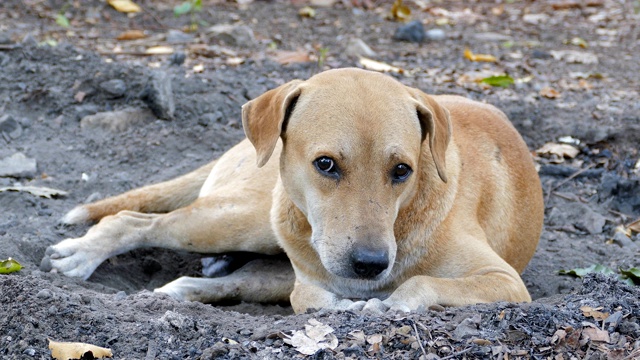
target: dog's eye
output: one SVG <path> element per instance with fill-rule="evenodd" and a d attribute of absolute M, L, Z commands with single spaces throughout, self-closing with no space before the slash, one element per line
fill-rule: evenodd
<path fill-rule="evenodd" d="M 406 181 L 411 174 L 412 173 L 412 169 L 406 164 L 399 164 L 393 169 L 392 174 L 392 180 L 394 183 L 398 183 Z"/>
<path fill-rule="evenodd" d="M 314 160 L 314 164 L 317 170 L 322 174 L 337 179 L 339 176 L 338 169 L 333 159 L 328 157 L 324 156 Z"/>

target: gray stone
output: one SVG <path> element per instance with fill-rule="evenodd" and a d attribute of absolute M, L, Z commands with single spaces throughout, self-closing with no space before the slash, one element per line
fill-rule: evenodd
<path fill-rule="evenodd" d="M 53 295 L 50 289 L 42 289 L 36 294 L 36 298 L 44 300 L 46 300 L 50 299 Z"/>
<path fill-rule="evenodd" d="M 638 245 L 630 238 L 622 232 L 620 231 L 615 231 L 614 236 L 613 234 L 612 240 L 613 242 L 621 247 L 626 248 L 636 248 Z"/>
<path fill-rule="evenodd" d="M 348 43 L 345 52 L 348 56 L 359 57 L 375 57 L 376 53 L 362 40 L 358 38 L 351 38 Z"/>
<path fill-rule="evenodd" d="M 0 159 L 0 177 L 31 178 L 35 177 L 37 170 L 37 165 L 36 160 L 31 158 L 27 158 L 23 153 L 18 152 L 6 158 Z"/>
<path fill-rule="evenodd" d="M 166 36 L 166 41 L 169 43 L 184 43 L 191 42 L 194 38 L 194 36 L 175 29 L 170 29 L 172 30 L 169 30 Z"/>
<path fill-rule="evenodd" d="M 156 117 L 165 120 L 173 120 L 175 109 L 174 96 L 172 88 L 172 82 L 170 76 L 166 73 L 161 71 L 157 71 L 152 73 L 150 80 L 141 94 L 141 98 L 151 110 Z"/>
<path fill-rule="evenodd" d="M 79 105 L 75 107 L 74 112 L 75 110 L 75 115 L 76 121 L 79 121 L 84 118 L 90 115 L 93 115 L 99 112 L 99 109 L 97 105 L 93 104 L 82 104 L 84 105 Z"/>
<path fill-rule="evenodd" d="M 399 27 L 394 34 L 393 38 L 397 40 L 404 41 L 419 43 L 425 40 L 425 33 L 424 28 L 422 22 L 418 20 L 415 20 Z"/>
<path fill-rule="evenodd" d="M 186 58 L 186 53 L 182 51 L 177 51 L 170 55 L 168 59 L 169 65 L 173 65 L 178 66 L 182 65 L 185 62 Z"/>
<path fill-rule="evenodd" d="M 551 209 L 548 218 L 549 225 L 554 226 L 563 226 L 571 224 L 580 230 L 585 231 L 591 234 L 601 234 L 606 221 L 605 217 L 597 213 L 585 204 L 577 202 L 573 202 L 571 203 L 565 203 Z"/>
<path fill-rule="evenodd" d="M 228 45 L 243 47 L 248 47 L 254 45 L 256 41 L 253 31 L 250 27 L 243 25 L 220 24 L 209 28 L 207 32 L 213 39 L 222 41 Z"/>
<path fill-rule="evenodd" d="M 22 127 L 19 122 L 14 119 L 10 114 L 6 114 L 0 117 L 0 133 L 4 133 L 10 137 L 10 138 L 15 139 L 22 135 Z"/>
<path fill-rule="evenodd" d="M 217 111 L 213 113 L 206 113 L 202 115 L 198 118 L 198 124 L 199 124 L 203 126 L 207 126 L 214 123 L 222 121 L 223 115 L 220 111 Z"/>
<path fill-rule="evenodd" d="M 83 130 L 102 129 L 117 133 L 125 131 L 132 126 L 138 125 L 155 120 L 155 116 L 148 109 L 127 108 L 122 110 L 110 112 L 103 112 L 87 116 L 80 121 L 80 125 Z"/>
<path fill-rule="evenodd" d="M 446 39 L 446 35 L 443 29 L 431 29 L 427 31 L 426 30 L 425 35 L 427 40 L 434 41 L 441 41 Z"/>
<path fill-rule="evenodd" d="M 113 79 L 100 83 L 99 86 L 103 91 L 114 97 L 121 97 L 126 93 L 127 87 L 124 81 L 119 79 Z"/>

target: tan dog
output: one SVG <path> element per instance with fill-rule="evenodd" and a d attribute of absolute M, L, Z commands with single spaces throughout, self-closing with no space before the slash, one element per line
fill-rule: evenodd
<path fill-rule="evenodd" d="M 42 267 L 85 279 L 107 258 L 140 247 L 160 247 L 210 253 L 245 251 L 267 254 L 286 252 L 295 273 L 295 286 L 290 271 L 267 267 L 241 270 L 224 278 L 202 279 L 183 277 L 157 290 L 178 298 L 210 302 L 232 297 L 255 302 L 288 299 L 297 313 L 313 308 L 347 309 L 410 310 L 437 304 L 451 306 L 498 301 L 530 301 L 530 296 L 519 275 L 534 253 L 542 227 L 543 205 L 540 182 L 526 145 L 503 113 L 491 106 L 456 96 L 429 96 L 381 74 L 355 69 L 341 69 L 324 72 L 306 81 L 292 81 L 266 93 L 243 106 L 243 123 L 247 138 L 216 161 L 182 177 L 75 208 L 63 219 L 67 224 L 101 220 L 80 239 L 68 239 L 48 249 Z M 259 281 L 246 286 L 249 274 Z"/>

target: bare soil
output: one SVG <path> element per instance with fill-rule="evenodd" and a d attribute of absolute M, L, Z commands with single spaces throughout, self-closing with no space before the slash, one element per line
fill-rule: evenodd
<path fill-rule="evenodd" d="M 200 29 L 177 40 L 167 35 L 193 23 L 189 16 L 174 17 L 172 2 L 139 1 L 145 10 L 134 16 L 123 15 L 101 1 L 4 1 L 0 10 L 0 121 L 5 114 L 13 118 L 13 127 L 0 131 L 0 161 L 19 152 L 38 162 L 34 175 L 0 177 L 0 188 L 19 184 L 60 189 L 70 194 L 49 199 L 22 192 L 0 191 L 0 260 L 12 257 L 25 265 L 21 272 L 0 276 L 0 358 L 7 359 L 51 358 L 46 340 L 79 341 L 111 348 L 118 359 L 239 358 L 290 358 L 303 355 L 282 339 L 314 318 L 332 327 L 340 345 L 333 350 L 319 350 L 315 358 L 542 358 L 640 359 L 640 290 L 606 276 L 592 275 L 580 280 L 557 272 L 601 263 L 614 269 L 639 266 L 640 239 L 637 233 L 624 241 L 612 241 L 616 227 L 640 218 L 640 179 L 639 175 L 640 105 L 639 19 L 637 2 L 594 1 L 587 3 L 566 1 L 506 2 L 433 2 L 423 10 L 411 0 L 406 2 L 427 29 L 442 28 L 446 38 L 417 44 L 392 40 L 399 23 L 385 18 L 392 5 L 375 0 L 371 9 L 347 6 L 340 1 L 328 8 L 316 8 L 315 18 L 299 17 L 300 6 L 281 1 L 248 3 L 206 2 L 194 18 Z M 63 227 L 57 221 L 76 205 L 177 176 L 212 160 L 243 138 L 239 107 L 271 87 L 330 68 L 362 65 L 346 53 L 350 38 L 360 38 L 376 52 L 375 59 L 406 70 L 401 74 L 390 74 L 406 84 L 431 93 L 454 93 L 494 104 L 507 114 L 533 151 L 565 135 L 580 139 L 580 154 L 559 164 L 545 157 L 538 158 L 546 205 L 545 228 L 536 254 L 522 276 L 535 301 L 529 304 L 498 303 L 383 316 L 346 312 L 321 312 L 294 316 L 287 304 L 227 304 L 215 306 L 177 301 L 149 291 L 182 275 L 200 275 L 202 255 L 151 249 L 138 250 L 106 261 L 87 282 L 38 270 L 46 247 L 63 239 L 82 235 L 89 227 Z M 143 92 L 158 74 L 168 77 L 175 106 L 174 119 L 142 118 L 114 129 L 79 125 L 84 116 L 128 108 L 149 109 Z M 224 23 L 249 26 L 256 38 L 239 41 L 212 36 L 206 28 Z M 507 73 L 518 81 L 507 88 L 494 88 L 472 81 L 479 74 Z M 187 56 L 182 64 L 175 55 L 141 56 L 146 48 L 163 44 Z M 463 57 L 464 48 L 498 57 L 497 63 L 471 62 Z M 115 38 L 129 29 L 145 30 L 148 39 L 126 42 Z M 293 51 L 308 62 L 281 63 L 285 51 Z M 71 21 L 67 29 L 56 24 L 54 20 L 59 12 Z M 115 80 L 125 88 L 113 89 L 104 83 Z M 588 314 L 586 306 L 610 315 Z"/>

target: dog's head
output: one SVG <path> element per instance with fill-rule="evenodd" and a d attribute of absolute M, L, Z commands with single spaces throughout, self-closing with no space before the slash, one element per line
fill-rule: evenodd
<path fill-rule="evenodd" d="M 417 190 L 422 167 L 428 166 L 438 172 L 439 180 L 446 182 L 445 154 L 451 134 L 451 125 L 447 110 L 441 107 L 430 97 L 418 90 L 407 87 L 387 75 L 356 69 L 338 69 L 321 73 L 306 81 L 295 80 L 268 92 L 243 106 L 243 125 L 247 136 L 256 149 L 258 166 L 264 165 L 269 159 L 280 137 L 283 142 L 280 166 L 281 179 L 286 193 L 306 217 L 312 229 L 311 245 L 328 271 L 340 277 L 375 280 L 387 277 L 395 260 L 397 246 L 394 231 L 394 225 L 399 211 L 410 203 Z"/>

